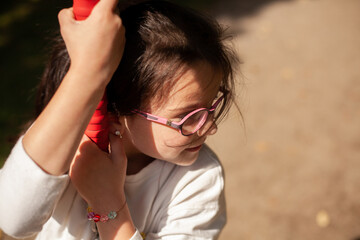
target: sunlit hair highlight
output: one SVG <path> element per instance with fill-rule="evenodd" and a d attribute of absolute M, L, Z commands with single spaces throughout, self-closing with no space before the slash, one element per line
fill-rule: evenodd
<path fill-rule="evenodd" d="M 224 105 L 220 119 L 225 115 L 234 99 L 235 84 L 234 75 L 234 66 L 238 65 L 237 57 L 223 42 L 225 37 L 223 30 L 217 22 L 210 17 L 166 1 L 157 0 L 129 2 L 118 4 L 121 19 L 126 30 L 126 44 L 122 59 L 107 88 L 107 93 L 109 104 L 108 111 L 117 112 L 121 115 L 133 115 L 132 109 L 145 109 L 150 100 L 156 96 L 160 102 L 166 98 L 176 80 L 180 79 L 184 66 L 190 66 L 200 61 L 209 64 L 214 69 L 221 72 L 222 78 L 220 84 L 220 91 L 226 93 Z M 55 92 L 69 68 L 70 60 L 63 41 L 60 36 L 56 41 L 50 60 L 45 70 L 40 84 L 37 102 L 37 116 L 43 110 Z"/>

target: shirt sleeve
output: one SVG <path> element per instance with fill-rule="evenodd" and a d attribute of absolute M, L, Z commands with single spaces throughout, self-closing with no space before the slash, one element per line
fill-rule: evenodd
<path fill-rule="evenodd" d="M 69 175 L 57 176 L 49 175 L 42 170 L 29 156 L 25 151 L 22 144 L 22 136 L 12 150 L 4 166 L 0 171 L 0 211 L 2 215 L 0 219 L 0 228 L 8 235 L 19 238 L 29 237 L 41 231 L 42 227 L 50 217 L 57 203 L 69 182 Z"/>
<path fill-rule="evenodd" d="M 138 230 L 137 228 L 134 234 L 130 239 L 131 240 L 143 240 L 143 238 Z"/>
<path fill-rule="evenodd" d="M 164 204 L 165 208 L 163 208 L 157 231 L 156 233 L 148 233 L 145 239 L 161 239 L 165 240 L 190 239 L 217 239 L 226 222 L 226 207 L 224 193 L 224 180 L 222 167 L 219 162 L 213 161 L 213 163 L 203 166 L 201 162 L 189 169 L 184 168 L 177 173 L 172 180 L 178 181 L 173 191 L 171 200 L 168 204 Z M 215 160 L 213 155 L 207 155 L 206 158 L 211 161 Z"/>

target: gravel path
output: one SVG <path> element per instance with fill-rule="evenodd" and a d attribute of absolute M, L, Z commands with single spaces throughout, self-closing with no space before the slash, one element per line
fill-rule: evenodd
<path fill-rule="evenodd" d="M 231 30 L 237 34 L 234 44 L 244 63 L 241 67 L 244 76 L 238 88 L 238 99 L 244 115 L 246 127 L 242 127 L 239 115 L 234 111 L 228 119 L 221 125 L 217 136 L 209 138 L 209 143 L 221 158 L 226 172 L 226 190 L 228 209 L 228 223 L 220 239 L 235 239 L 258 240 L 268 239 L 285 240 L 313 240 L 354 240 L 360 236 L 360 42 L 360 0 L 298 0 L 296 1 L 276 1 L 265 5 L 245 17 L 242 12 L 240 1 L 229 1 L 226 7 L 219 15 L 220 21 L 231 26 Z M 222 14 L 230 9 L 232 14 Z M 240 16 L 236 16 L 237 9 Z"/>

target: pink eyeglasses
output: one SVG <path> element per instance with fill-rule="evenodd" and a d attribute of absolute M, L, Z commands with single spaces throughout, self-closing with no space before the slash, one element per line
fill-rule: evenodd
<path fill-rule="evenodd" d="M 184 117 L 179 120 L 181 121 L 173 121 L 162 117 L 156 116 L 136 109 L 132 111 L 150 121 L 166 125 L 173 128 L 178 130 L 183 136 L 189 136 L 197 132 L 201 128 L 206 124 L 207 130 L 213 123 L 214 117 L 210 118 L 208 116 L 213 114 L 218 107 L 223 105 L 224 95 L 223 95 L 209 108 L 200 108 L 193 111 L 188 114 Z"/>

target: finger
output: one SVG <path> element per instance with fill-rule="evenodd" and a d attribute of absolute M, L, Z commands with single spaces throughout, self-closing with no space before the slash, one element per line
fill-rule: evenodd
<path fill-rule="evenodd" d="M 88 154 L 92 156 L 93 155 L 97 154 L 98 148 L 96 144 L 85 134 L 84 134 L 79 145 L 77 150 L 77 154 Z"/>
<path fill-rule="evenodd" d="M 91 141 L 89 137 L 85 134 L 83 134 L 80 144 L 80 145 L 85 142 Z"/>
<path fill-rule="evenodd" d="M 120 123 L 116 122 L 109 122 L 109 133 L 118 137 L 122 136 L 121 125 Z"/>
<path fill-rule="evenodd" d="M 91 140 L 84 134 L 82 137 L 82 138 L 78 146 L 76 153 L 76 155 L 78 155 L 80 150 L 79 151 L 80 148 L 83 144 L 84 143 L 87 141 Z"/>
<path fill-rule="evenodd" d="M 66 9 L 62 9 L 58 14 L 58 19 L 60 26 L 63 26 L 69 23 L 74 23 L 76 21 L 74 16 L 73 9 L 74 8 L 64 8 Z"/>
<path fill-rule="evenodd" d="M 95 7 L 99 9 L 99 8 L 103 11 L 109 11 L 107 10 L 115 11 L 117 8 L 118 0 L 100 0 Z"/>
<path fill-rule="evenodd" d="M 83 156 L 88 153 L 92 155 L 94 154 L 88 152 L 91 151 L 92 151 L 94 143 L 84 134 L 85 135 L 83 135 L 77 150 L 74 156 L 70 165 L 70 169 L 69 173 L 71 177 L 71 175 L 75 165 L 78 163 L 79 159 L 86 159 L 86 156 Z"/>
<path fill-rule="evenodd" d="M 123 142 L 121 138 L 112 134 L 109 134 L 110 146 L 110 157 L 115 164 L 120 164 L 125 167 L 126 167 L 126 156 L 125 151 L 123 146 Z"/>
<path fill-rule="evenodd" d="M 109 129 L 109 133 L 112 134 L 113 134 L 118 137 L 122 138 L 122 132 L 123 134 L 122 127 L 122 126 L 119 121 L 119 118 L 114 115 L 115 114 L 108 113 Z"/>

